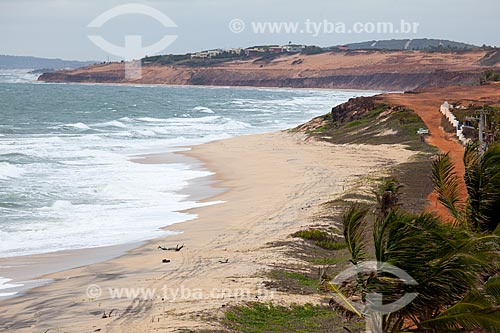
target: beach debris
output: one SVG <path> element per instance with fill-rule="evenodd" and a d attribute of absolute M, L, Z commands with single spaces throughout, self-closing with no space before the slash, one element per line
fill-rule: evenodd
<path fill-rule="evenodd" d="M 179 252 L 184 246 L 184 244 L 180 246 L 177 243 L 176 247 L 164 247 L 160 245 L 159 247 L 158 245 L 158 249 L 160 249 L 166 251 L 174 251 Z"/>
<path fill-rule="evenodd" d="M 223 262 L 223 260 L 219 260 L 219 263 L 224 264 L 229 262 L 229 259 L 225 259 Z"/>
<path fill-rule="evenodd" d="M 162 263 L 169 263 L 172 261 L 168 259 L 164 259 L 163 258 Z"/>
<path fill-rule="evenodd" d="M 112 309 L 107 315 L 105 310 L 102 316 L 103 319 L 108 318 L 110 318 L 111 317 L 113 312 L 117 310 L 116 309 Z"/>

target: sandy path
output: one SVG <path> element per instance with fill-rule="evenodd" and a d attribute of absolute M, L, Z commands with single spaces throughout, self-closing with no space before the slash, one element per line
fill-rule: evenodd
<path fill-rule="evenodd" d="M 245 288 L 250 300 L 258 298 L 263 279 L 261 271 L 277 261 L 287 264 L 282 253 L 268 246 L 269 242 L 286 239 L 289 234 L 308 224 L 321 203 L 333 199 L 342 189 L 361 177 L 380 174 L 382 168 L 406 161 L 414 153 L 397 146 L 371 146 L 353 145 L 333 146 L 317 142 L 305 142 L 303 136 L 284 133 L 273 133 L 261 135 L 240 137 L 195 147 L 189 154 L 205 162 L 208 168 L 217 172 L 218 185 L 229 190 L 210 200 L 222 200 L 227 203 L 196 209 L 199 219 L 168 227 L 169 231 L 181 229 L 184 233 L 164 239 L 155 240 L 116 259 L 63 272 L 49 276 L 55 279 L 54 283 L 29 291 L 26 295 L 0 303 L 0 331 L 11 332 L 70 332 L 173 332 L 183 328 L 196 329 L 209 326 L 210 318 L 221 314 L 219 310 L 223 305 L 236 302 L 229 294 L 221 295 L 222 287 L 240 296 L 236 289 Z M 111 298 L 110 289 L 125 288 L 154 288 L 154 297 L 133 297 Z M 180 252 L 158 251 L 158 244 L 170 246 L 183 243 L 187 246 Z M 97 284 L 102 290 L 100 297 L 89 297 L 86 293 L 88 285 Z M 112 308 L 117 310 L 111 318 L 102 318 L 103 311 L 109 312 Z M 184 297 L 178 294 L 174 301 L 170 293 L 184 290 Z M 274 301 L 283 300 L 284 295 L 275 295 Z M 173 261 L 167 264 L 160 263 L 164 257 Z M 164 285 L 169 288 L 166 296 L 161 290 Z M 187 290 L 194 292 L 188 297 Z"/>
<path fill-rule="evenodd" d="M 430 131 L 430 135 L 427 140 L 431 145 L 435 146 L 443 153 L 449 152 L 451 159 L 455 166 L 457 174 L 462 180 L 465 172 L 463 161 L 464 148 L 458 141 L 455 135 L 446 133 L 441 126 L 441 114 L 439 111 L 441 104 L 445 101 L 452 103 L 459 101 L 464 105 L 471 103 L 478 105 L 488 104 L 497 106 L 500 102 L 500 85 L 496 84 L 476 87 L 450 87 L 435 89 L 425 89 L 416 94 L 386 94 L 381 96 L 381 99 L 392 105 L 402 105 L 415 111 L 421 118 Z M 431 202 L 430 210 L 437 212 L 441 216 L 446 218 L 450 217 L 448 211 L 441 205 L 438 202 L 436 193 L 433 193 L 428 197 Z M 466 196 L 465 185 L 462 181 L 461 195 L 464 200 Z"/>
<path fill-rule="evenodd" d="M 462 159 L 464 151 L 464 147 L 455 139 L 453 135 L 445 132 L 441 126 L 441 114 L 438 109 L 444 100 L 440 102 L 431 98 L 427 99 L 421 98 L 413 98 L 400 94 L 398 95 L 389 95 L 386 99 L 390 104 L 403 105 L 414 110 L 420 117 L 430 131 L 430 135 L 427 139 L 428 143 L 436 147 L 442 152 L 449 153 L 452 161 L 456 168 L 457 175 L 463 180 L 465 171 Z M 428 198 L 430 202 L 429 210 L 436 212 L 442 217 L 448 219 L 449 215 L 447 209 L 440 204 L 436 193 L 432 192 Z M 463 199 L 466 196 L 465 185 L 462 181 L 461 186 L 461 193 Z"/>

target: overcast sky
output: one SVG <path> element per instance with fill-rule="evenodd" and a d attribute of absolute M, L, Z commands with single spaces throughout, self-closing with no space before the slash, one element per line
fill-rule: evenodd
<path fill-rule="evenodd" d="M 327 46 L 370 40 L 400 38 L 429 38 L 448 39 L 476 44 L 500 45 L 500 1 L 496 0 L 308 0 L 253 0 L 249 1 L 229 0 L 155 0 L 151 1 L 83 0 L 0 0 L 0 54 L 23 55 L 80 60 L 92 60 L 119 59 L 104 51 L 90 41 L 87 35 L 100 35 L 114 45 L 123 45 L 125 35 L 141 35 L 144 45 L 153 44 L 166 35 L 178 35 L 177 40 L 160 53 L 183 53 L 216 48 L 246 47 L 252 45 L 297 43 Z M 349 28 L 356 22 L 393 22 L 398 28 L 401 20 L 419 23 L 418 31 L 407 34 L 393 33 L 329 33 L 322 30 L 319 34 L 304 32 L 306 19 L 317 24 L 327 21 L 336 24 L 343 23 Z M 88 24 L 95 18 L 110 8 L 129 3 L 139 3 L 158 9 L 176 23 L 177 27 L 167 28 L 153 18 L 138 14 L 129 14 L 114 18 L 99 28 L 89 28 Z M 301 30 L 294 33 L 255 33 L 251 22 L 298 22 Z M 235 19 L 241 19 L 245 24 L 245 30 L 239 33 L 230 32 L 229 23 Z"/>

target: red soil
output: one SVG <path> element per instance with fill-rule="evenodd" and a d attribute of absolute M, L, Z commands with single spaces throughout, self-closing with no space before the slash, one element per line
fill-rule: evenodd
<path fill-rule="evenodd" d="M 427 142 L 432 145 L 437 147 L 443 153 L 449 152 L 451 159 L 455 166 L 457 174 L 462 180 L 465 172 L 462 157 L 463 159 L 464 148 L 458 141 L 454 135 L 445 132 L 441 126 L 441 114 L 439 111 L 441 104 L 445 101 L 452 103 L 459 101 L 464 105 L 472 103 L 478 105 L 500 105 L 500 84 L 492 84 L 488 85 L 473 87 L 450 87 L 419 90 L 417 93 L 397 94 L 385 94 L 381 96 L 382 100 L 391 105 L 400 105 L 413 110 L 420 116 L 430 132 Z M 434 191 L 428 198 L 430 202 L 428 210 L 433 211 L 445 218 L 449 218 L 450 216 L 447 210 L 437 201 L 437 195 Z M 466 197 L 465 184 L 462 182 L 461 195 L 463 201 Z"/>

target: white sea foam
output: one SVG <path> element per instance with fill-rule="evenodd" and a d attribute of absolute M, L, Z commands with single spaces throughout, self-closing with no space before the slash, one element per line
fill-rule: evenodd
<path fill-rule="evenodd" d="M 107 122 L 94 124 L 91 126 L 98 127 L 109 127 L 124 128 L 128 128 L 128 126 L 121 122 L 117 120 Z"/>
<path fill-rule="evenodd" d="M 0 162 L 0 180 L 6 180 L 8 179 L 21 177 L 24 174 L 25 170 L 17 166 L 6 163 Z"/>
<path fill-rule="evenodd" d="M 140 164 L 129 161 L 127 156 L 109 152 L 87 149 L 78 151 L 85 159 L 66 161 L 67 167 L 58 166 L 58 173 L 47 171 L 49 175 L 40 175 L 42 179 L 36 186 L 50 186 L 53 193 L 62 193 L 67 199 L 52 200 L 47 206 L 28 211 L 31 221 L 16 226 L 15 230 L 0 231 L 0 255 L 5 256 L 13 256 L 49 252 L 66 249 L 95 247 L 140 241 L 168 234 L 160 228 L 168 225 L 197 217 L 192 214 L 180 213 L 176 211 L 213 204 L 188 201 L 186 196 L 176 193 L 187 186 L 190 180 L 211 175 L 211 172 L 195 170 L 184 164 Z M 42 185 L 50 177 L 50 184 Z M 77 177 L 73 176 L 74 170 L 78 170 Z M 70 178 L 72 183 L 65 183 Z"/>
<path fill-rule="evenodd" d="M 77 122 L 79 123 L 68 124 L 60 125 L 60 127 L 65 128 L 81 130 L 89 130 L 90 128 L 89 126 L 81 122 Z"/>
<path fill-rule="evenodd" d="M 199 112 L 202 113 L 214 114 L 215 112 L 211 109 L 207 107 L 202 106 L 198 106 L 193 109 Z"/>
<path fill-rule="evenodd" d="M 18 288 L 23 286 L 23 284 L 19 284 L 7 283 L 13 280 L 11 279 L 0 277 L 0 290 L 6 290 L 14 288 Z M 0 297 L 6 297 L 15 295 L 18 292 L 0 292 Z"/>
<path fill-rule="evenodd" d="M 28 73 L 32 70 L 24 69 L 11 69 L 5 70 L 1 69 L 0 72 L 0 83 L 32 83 L 36 81 L 41 74 L 34 74 Z"/>
<path fill-rule="evenodd" d="M 24 286 L 21 284 L 12 284 L 7 282 L 12 281 L 12 279 L 0 277 L 0 290 L 5 289 L 7 289 L 19 287 Z"/>
<path fill-rule="evenodd" d="M 168 120 L 166 119 L 162 119 L 150 117 L 139 117 L 141 118 L 137 118 L 137 120 L 145 122 L 164 122 Z"/>
<path fill-rule="evenodd" d="M 71 211 L 74 206 L 72 205 L 70 201 L 62 200 L 57 200 L 49 207 L 42 207 L 41 210 L 45 210 L 46 211 L 50 210 L 57 211 L 67 212 Z"/>
<path fill-rule="evenodd" d="M 8 187 L 0 187 L 0 196 L 7 204 L 0 208 L 0 256 L 13 256 L 140 241 L 168 234 L 161 227 L 174 223 L 193 219 L 195 215 L 179 212 L 187 209 L 204 205 L 179 194 L 193 179 L 210 175 L 208 171 L 195 170 L 184 164 L 145 164 L 130 162 L 130 156 L 172 151 L 184 146 L 189 146 L 239 135 L 277 130 L 292 127 L 315 115 L 323 114 L 335 104 L 353 96 L 349 93 L 321 92 L 295 92 L 289 95 L 265 89 L 263 96 L 251 89 L 234 90 L 220 88 L 221 96 L 209 97 L 205 88 L 141 87 L 140 93 L 132 97 L 112 93 L 113 89 L 130 89 L 121 87 L 106 86 L 107 100 L 100 99 L 102 86 L 87 86 L 70 85 L 57 88 L 57 96 L 63 101 L 71 101 L 77 89 L 92 90 L 92 94 L 82 94 L 81 106 L 78 111 L 65 113 L 63 122 L 60 118 L 62 109 L 49 116 L 53 106 L 43 109 L 44 105 L 38 107 L 47 114 L 47 120 L 32 132 L 27 122 L 14 125 L 21 135 L 4 132 L 0 140 L 0 155 L 6 159 L 22 159 L 22 164 L 0 162 L 0 181 L 9 181 Z M 63 89 L 67 89 L 71 92 L 65 97 Z M 50 89 L 51 85 L 43 85 L 43 89 Z M 137 108 L 125 107 L 137 103 Z M 211 93 L 218 88 L 209 88 Z M 175 96 L 180 89 L 182 94 Z"/>

